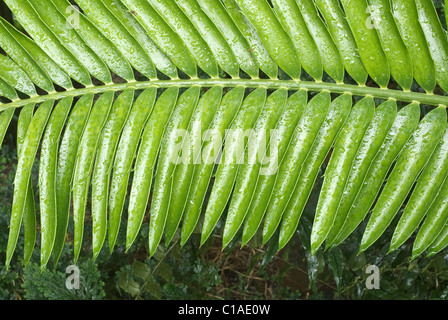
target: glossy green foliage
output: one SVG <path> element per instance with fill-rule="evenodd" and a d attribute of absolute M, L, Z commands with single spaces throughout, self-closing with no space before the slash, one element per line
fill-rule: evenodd
<path fill-rule="evenodd" d="M 40 247 L 41 265 L 44 269 L 52 257 L 56 265 L 68 240 L 73 247 L 74 263 L 87 245 L 97 260 L 106 245 L 112 254 L 123 232 L 126 251 L 130 249 L 141 234 L 147 235 L 148 255 L 153 256 L 161 245 L 179 240 L 184 246 L 193 233 L 201 233 L 201 246 L 221 231 L 223 249 L 239 241 L 244 247 L 259 233 L 263 244 L 274 242 L 277 250 L 283 249 L 302 225 L 302 217 L 319 176 L 323 177 L 309 234 L 309 253 L 334 249 L 359 228 L 365 227 L 359 250 L 364 251 L 395 226 L 389 249 L 391 253 L 410 239 L 416 239 L 413 259 L 427 250 L 431 255 L 447 247 L 447 131 L 448 47 L 446 31 L 431 0 L 271 0 L 118 0 L 70 1 L 62 0 L 5 0 L 16 22 L 0 17 L 0 142 L 10 127 L 16 109 L 21 108 L 17 128 L 18 161 L 12 203 L 6 265 L 11 262 L 22 228 L 25 242 L 24 263 L 28 263 L 37 243 Z M 35 160 L 39 160 L 37 190 L 33 189 L 31 173 Z M 84 235 L 87 223 L 91 224 L 92 234 Z M 73 239 L 66 237 L 73 224 Z"/>

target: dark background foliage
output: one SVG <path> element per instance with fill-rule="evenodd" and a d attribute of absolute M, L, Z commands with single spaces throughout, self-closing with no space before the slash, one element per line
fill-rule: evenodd
<path fill-rule="evenodd" d="M 448 299 L 448 251 L 444 250 L 434 257 L 428 258 L 422 257 L 410 262 L 413 236 L 400 248 L 391 254 L 387 252 L 393 226 L 371 247 L 365 253 L 357 254 L 364 225 L 360 225 L 352 235 L 338 247 L 328 252 L 320 250 L 312 257 L 309 252 L 309 237 L 313 214 L 322 181 L 321 176 L 317 181 L 295 236 L 286 247 L 277 252 L 275 237 L 265 246 L 261 246 L 261 238 L 258 234 L 246 247 L 240 248 L 238 236 L 226 249 L 222 251 L 220 234 L 223 221 L 219 224 L 215 233 L 203 247 L 199 246 L 200 233 L 193 234 L 187 244 L 181 248 L 176 238 L 168 247 L 161 246 L 150 260 L 147 256 L 147 220 L 143 226 L 141 233 L 130 250 L 125 252 L 125 234 L 119 234 L 116 250 L 110 255 L 106 246 L 96 261 L 91 260 L 90 237 L 90 221 L 88 215 L 86 220 L 85 243 L 78 266 L 80 270 L 80 288 L 68 290 L 66 286 L 67 277 L 66 268 L 72 264 L 71 225 L 67 236 L 67 243 L 57 267 L 51 264 L 41 273 L 39 265 L 39 237 L 30 264 L 24 268 L 22 262 L 23 244 L 20 238 L 10 270 L 5 269 L 4 264 L 16 161 L 16 115 L 11 124 L 0 153 L 0 300 L 82 300 L 99 299 L 122 300 L 147 299 L 181 300 L 185 299 L 210 300 L 234 299 L 249 300 L 307 300 L 330 299 L 338 300 L 401 299 Z M 365 270 L 370 264 L 379 267 L 379 289 L 368 289 L 369 274 Z M 442 0 L 436 2 L 444 26 L 445 22 Z M 0 5 L 0 14 L 6 16 L 7 10 Z M 37 165 L 32 180 L 37 184 Z"/>

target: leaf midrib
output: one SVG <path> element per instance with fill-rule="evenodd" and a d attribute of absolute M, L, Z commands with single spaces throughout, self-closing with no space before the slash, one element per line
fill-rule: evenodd
<path fill-rule="evenodd" d="M 231 88 L 241 86 L 248 88 L 266 87 L 268 89 L 274 89 L 285 88 L 289 90 L 307 90 L 313 92 L 327 91 L 338 94 L 348 93 L 357 96 L 370 96 L 374 98 L 386 100 L 391 99 L 403 102 L 416 102 L 422 104 L 433 106 L 448 106 L 448 96 L 426 93 L 389 89 L 385 89 L 373 87 L 340 83 L 336 83 L 309 81 L 266 79 L 227 79 L 223 78 L 209 79 L 198 79 L 155 80 L 147 81 L 135 81 L 117 84 L 109 84 L 98 86 L 93 86 L 59 92 L 55 92 L 44 95 L 38 95 L 24 99 L 17 99 L 8 103 L 0 104 L 0 112 L 10 108 L 18 108 L 30 103 L 41 103 L 50 99 L 59 100 L 69 96 L 81 96 L 89 93 L 100 94 L 109 91 L 120 92 L 130 88 L 137 90 L 143 90 L 150 87 L 167 88 L 174 86 L 185 88 L 196 86 L 206 87 L 221 86 Z"/>

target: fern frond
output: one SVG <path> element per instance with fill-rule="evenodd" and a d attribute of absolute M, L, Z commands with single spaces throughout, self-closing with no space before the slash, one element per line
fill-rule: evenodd
<path fill-rule="evenodd" d="M 435 6 L 428 0 L 316 0 L 286 1 L 248 0 L 119 0 L 76 0 L 74 6 L 67 0 L 4 0 L 18 24 L 5 16 L 0 18 L 0 132 L 1 142 L 18 108 L 18 168 L 16 173 L 6 265 L 11 261 L 22 226 L 25 231 L 25 264 L 34 248 L 36 224 L 30 174 L 35 159 L 39 158 L 39 194 L 42 238 L 41 263 L 44 269 L 51 254 L 56 264 L 61 253 L 71 214 L 74 222 L 74 262 L 78 259 L 85 241 L 84 230 L 87 213 L 92 215 L 92 254 L 96 258 L 107 242 L 112 253 L 120 228 L 126 228 L 126 250 L 132 246 L 142 227 L 149 228 L 149 255 L 153 255 L 164 238 L 168 244 L 179 231 L 183 246 L 195 229 L 202 225 L 202 245 L 215 230 L 223 219 L 223 248 L 236 239 L 239 230 L 245 246 L 259 229 L 266 244 L 278 230 L 279 249 L 287 245 L 298 225 L 319 171 L 326 167 L 311 236 L 313 254 L 325 243 L 328 250 L 344 241 L 373 210 L 364 236 L 374 233 L 362 250 L 382 236 L 396 214 L 409 215 L 405 199 L 412 197 L 411 206 L 418 200 L 439 197 L 437 201 L 424 202 L 439 207 L 431 209 L 421 204 L 395 231 L 409 238 L 425 218 L 441 226 L 447 225 L 446 215 L 436 214 L 444 200 L 442 191 L 448 168 L 431 169 L 441 148 L 446 127 L 448 40 Z M 432 236 L 419 236 L 432 241 L 419 247 L 441 249 L 446 247 L 443 228 L 439 227 Z M 420 106 L 430 106 L 428 114 Z M 121 225 L 126 210 L 126 226 Z M 411 226 L 405 221 L 419 221 Z"/>

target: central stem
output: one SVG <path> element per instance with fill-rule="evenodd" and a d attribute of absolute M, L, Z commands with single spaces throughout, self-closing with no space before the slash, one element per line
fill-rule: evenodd
<path fill-rule="evenodd" d="M 302 89 L 314 92 L 327 91 L 340 94 L 347 93 L 358 96 L 369 96 L 380 99 L 393 99 L 404 102 L 417 102 L 421 104 L 436 106 L 448 106 L 448 96 L 408 91 L 389 89 L 347 84 L 307 81 L 267 79 L 230 79 L 219 78 L 215 79 L 189 79 L 138 81 L 116 84 L 108 84 L 100 86 L 92 86 L 78 89 L 74 89 L 61 92 L 53 92 L 46 95 L 39 95 L 24 99 L 20 99 L 4 104 L 0 104 L 0 112 L 10 108 L 14 108 L 21 107 L 30 103 L 41 103 L 49 99 L 59 100 L 69 96 L 81 96 L 85 94 L 92 93 L 99 94 L 108 91 L 112 91 L 119 92 L 128 89 L 142 90 L 150 87 L 167 88 L 174 86 L 186 88 L 192 86 L 211 87 L 215 86 L 232 87 L 242 86 L 248 88 L 256 88 L 261 86 L 271 89 L 285 88 L 289 90 L 298 90 Z"/>

